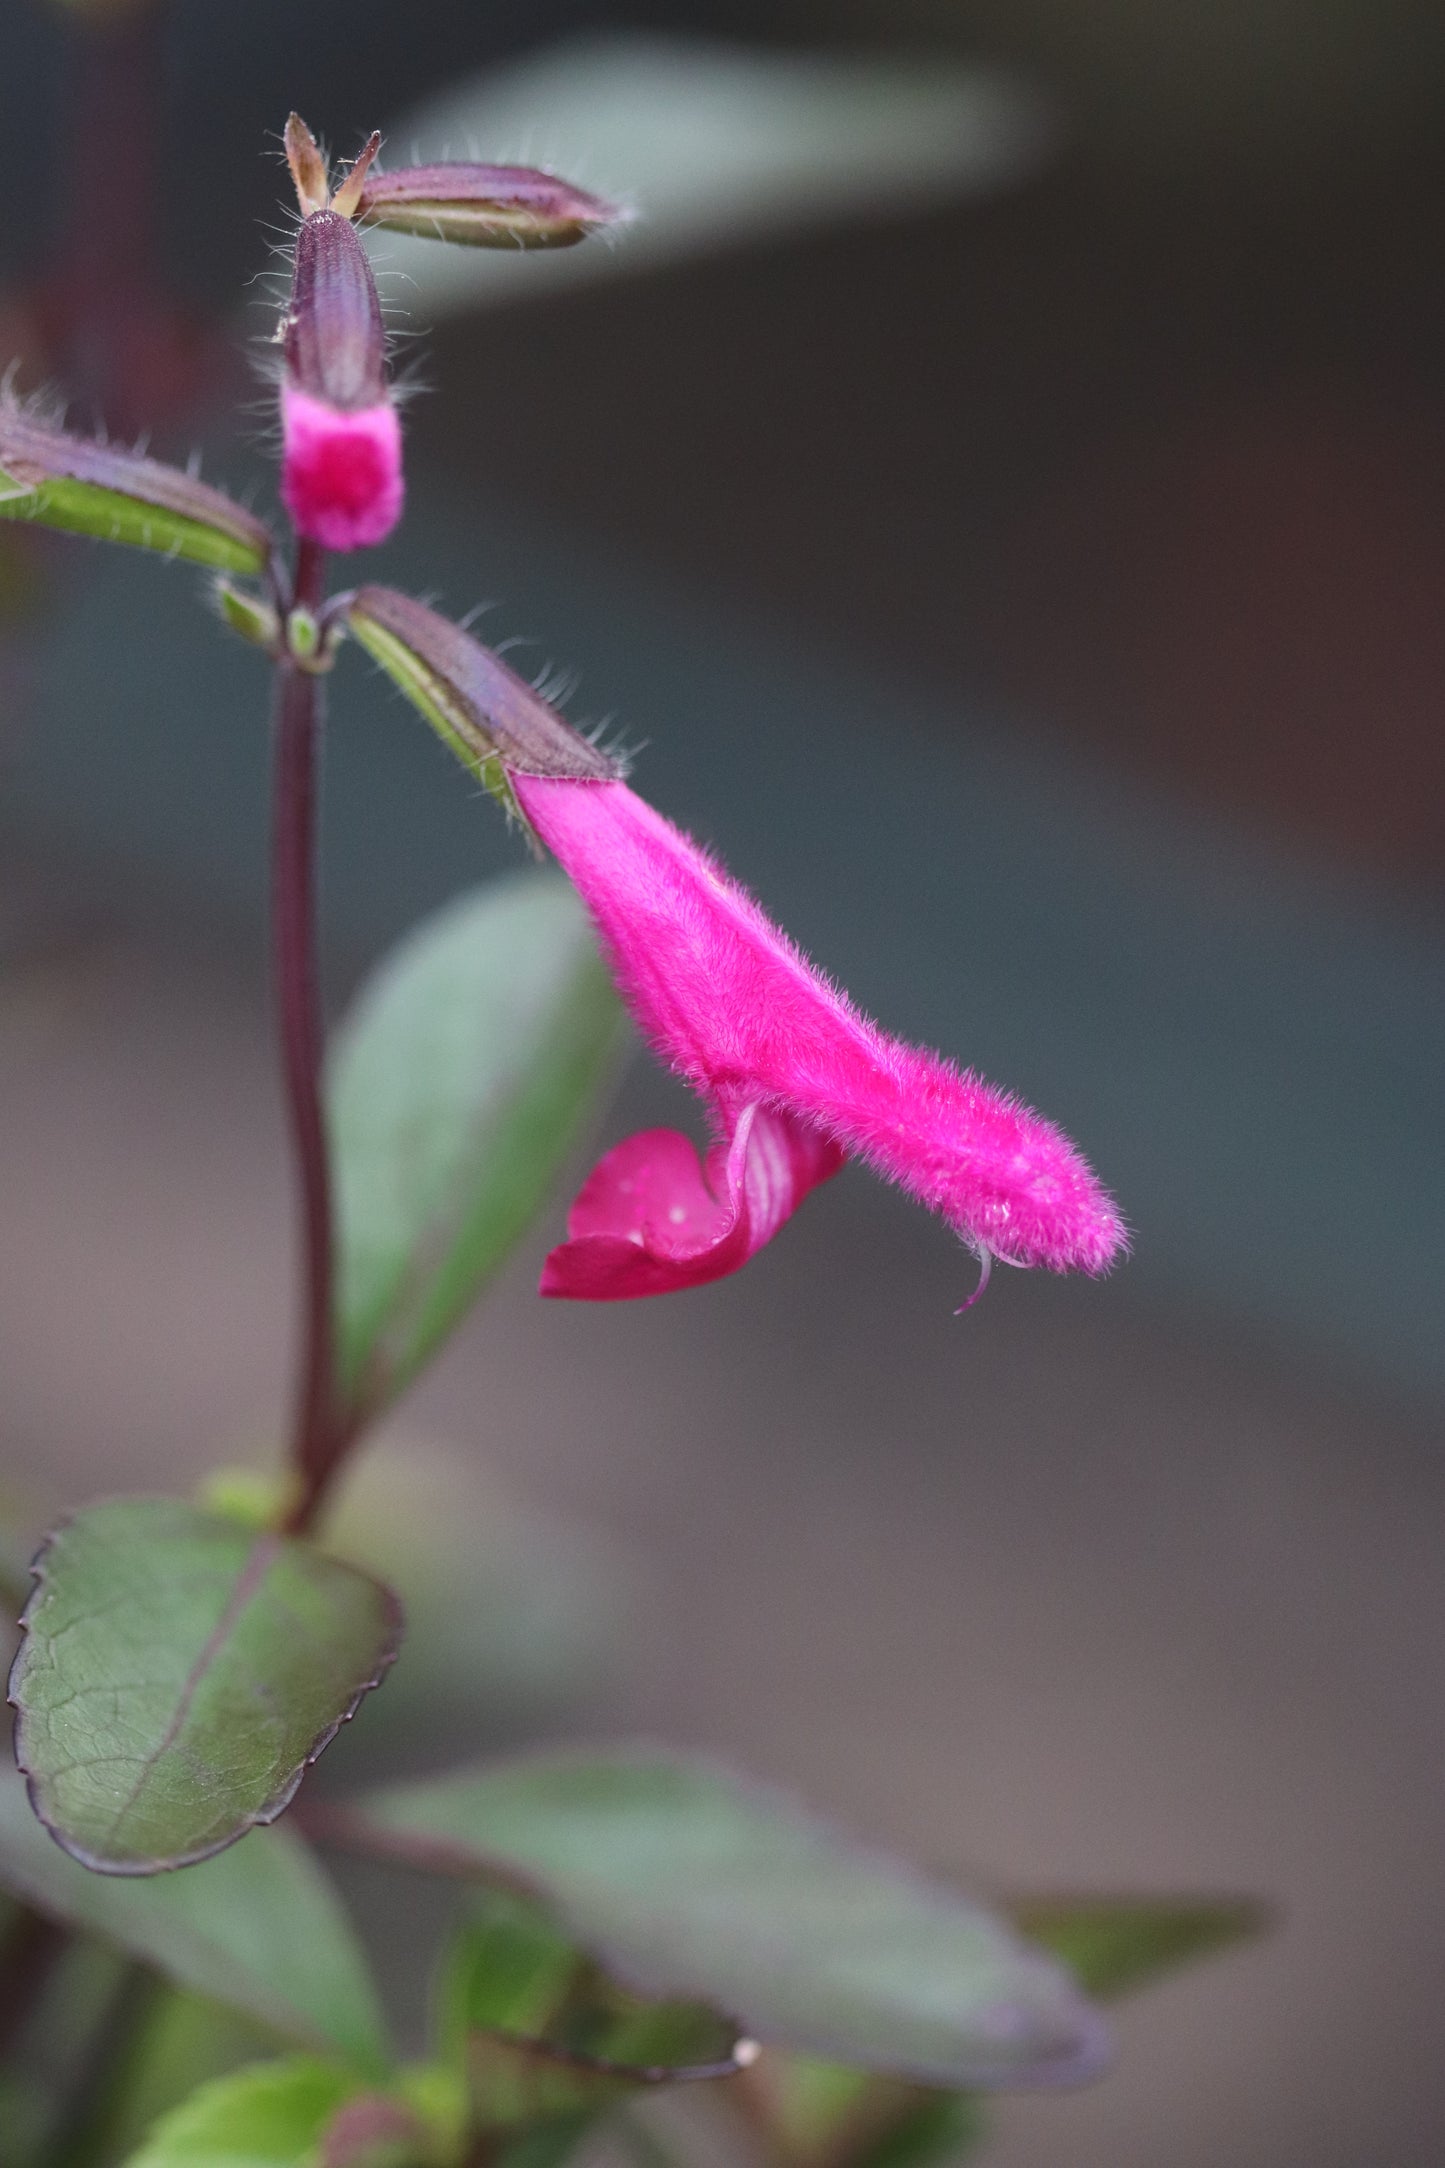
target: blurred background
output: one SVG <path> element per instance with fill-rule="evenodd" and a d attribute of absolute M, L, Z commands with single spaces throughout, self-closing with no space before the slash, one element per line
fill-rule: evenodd
<path fill-rule="evenodd" d="M 380 124 L 392 152 L 542 158 L 641 211 L 619 244 L 528 260 L 378 244 L 377 267 L 414 375 L 407 523 L 377 570 L 578 674 L 573 715 L 615 720 L 650 798 L 708 840 L 873 1014 L 1010 1084 L 1078 1136 L 1130 1214 L 1137 1256 L 1105 1287 L 1005 1274 L 965 1320 L 966 1264 L 939 1226 L 851 1170 L 739 1278 L 690 1296 L 596 1312 L 534 1299 L 541 1231 L 375 1453 L 372 1510 L 447 1528 L 457 1604 L 428 1659 L 457 1744 L 552 1729 L 656 1732 L 721 1751 L 984 1886 L 1227 1888 L 1278 1900 L 1279 1932 L 1122 2013 L 1118 2069 L 1090 2094 L 1003 2106 L 999 2168 L 1434 2168 L 1445 2151 L 1442 1526 L 1445 951 L 1445 17 L 1423 0 L 1028 0 L 514 1 L 174 0 L 167 13 L 13 0 L 0 15 L 0 358 L 71 393 L 73 420 L 134 432 L 270 507 L 269 423 L 252 366 L 287 225 L 277 132 L 293 104 L 345 154 Z M 266 689 L 262 664 L 207 623 L 186 571 L 4 528 L 0 544 L 0 1462 L 37 1513 L 87 1492 L 175 1483 L 274 1434 L 287 1379 L 290 1215 L 262 965 Z M 328 785 L 327 939 L 334 998 L 414 915 L 515 856 L 477 795 L 352 653 L 336 675 Z M 639 1058 L 608 1130 L 692 1116 Z"/>

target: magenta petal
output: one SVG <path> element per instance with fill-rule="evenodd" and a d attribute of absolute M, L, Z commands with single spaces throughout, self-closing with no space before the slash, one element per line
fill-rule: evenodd
<path fill-rule="evenodd" d="M 355 411 L 341 411 L 287 384 L 282 391 L 284 457 L 282 499 L 298 532 L 330 549 L 344 552 L 384 541 L 400 519 L 404 494 L 400 426 L 395 409 L 386 401 Z"/>
<path fill-rule="evenodd" d="M 655 1128 L 627 1139 L 602 1158 L 579 1194 L 568 1220 L 569 1241 L 549 1253 L 539 1287 L 543 1295 L 595 1301 L 623 1300 L 701 1285 L 735 1272 L 773 1236 L 812 1188 L 839 1170 L 845 1156 L 837 1145 L 789 1116 L 750 1104 L 741 1109 L 730 1140 L 709 1154 L 705 1169 L 693 1145 L 680 1132 Z"/>
<path fill-rule="evenodd" d="M 1060 1131 L 1009 1095 L 930 1052 L 884 1034 L 803 956 L 714 861 L 622 783 L 513 773 L 514 787 L 529 819 L 577 886 L 599 929 L 623 997 L 656 1051 L 714 1107 L 753 1103 L 786 1113 L 802 1132 L 830 1137 L 942 1216 L 974 1251 L 1015 1265 L 1102 1273 L 1128 1247 L 1121 1215 L 1083 1157 Z"/>

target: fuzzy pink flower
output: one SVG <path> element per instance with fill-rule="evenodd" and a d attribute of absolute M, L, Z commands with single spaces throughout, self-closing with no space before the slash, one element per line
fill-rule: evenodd
<path fill-rule="evenodd" d="M 348 218 L 326 207 L 307 215 L 297 235 L 292 291 L 284 329 L 284 374 L 281 392 L 283 451 L 282 499 L 298 533 L 329 549 L 347 551 L 384 541 L 399 519 L 404 498 L 400 427 L 387 380 L 385 328 L 365 249 Z"/>
<path fill-rule="evenodd" d="M 391 532 L 400 516 L 404 495 L 399 421 L 394 408 L 384 401 L 354 412 L 342 411 L 288 384 L 283 386 L 281 397 L 284 447 L 282 497 L 297 532 L 330 549 L 341 552 L 378 544 Z"/>
<path fill-rule="evenodd" d="M 513 770 L 512 782 L 526 815 L 572 879 L 597 924 L 623 997 L 661 1058 L 699 1090 L 718 1139 L 704 1166 L 685 1137 L 665 1129 L 635 1135 L 606 1155 L 581 1191 L 569 1219 L 569 1239 L 547 1258 L 542 1293 L 592 1300 L 622 1299 L 702 1284 L 737 1270 L 847 1157 L 860 1157 L 945 1219 L 982 1260 L 1100 1273 L 1124 1252 L 1121 1216 L 1079 1153 L 1056 1128 L 970 1073 L 882 1033 L 815 969 L 715 862 L 620 782 L 537 776 Z"/>

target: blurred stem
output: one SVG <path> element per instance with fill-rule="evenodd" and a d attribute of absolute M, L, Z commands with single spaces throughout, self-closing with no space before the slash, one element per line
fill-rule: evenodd
<path fill-rule="evenodd" d="M 122 1967 L 96 2035 L 89 2044 L 78 2083 L 59 2124 L 43 2150 L 43 2168 L 99 2168 L 113 2158 L 112 2132 L 129 2083 L 137 2052 L 144 2041 L 157 1996 L 164 1990 L 159 1976 L 137 1960 Z"/>
<path fill-rule="evenodd" d="M 10 2054 L 70 1937 L 67 1930 L 28 1906 L 19 1904 L 0 1945 L 0 2062 Z"/>
<path fill-rule="evenodd" d="M 345 1446 L 338 1417 L 333 1316 L 334 1246 L 330 1168 L 322 1095 L 323 1035 L 317 959 L 317 812 L 319 759 L 323 712 L 321 679 L 286 653 L 276 663 L 272 853 L 273 964 L 283 1071 L 297 1173 L 301 1223 L 302 1285 L 299 1376 L 291 1449 L 299 1494 L 285 1526 L 300 1533 L 311 1528 Z M 323 600 L 326 556 L 317 545 L 298 539 L 291 603 L 315 612 Z"/>

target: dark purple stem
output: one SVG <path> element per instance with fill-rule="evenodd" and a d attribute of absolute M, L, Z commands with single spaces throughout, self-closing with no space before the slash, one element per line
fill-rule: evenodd
<path fill-rule="evenodd" d="M 330 1169 L 322 1096 L 323 1035 L 317 961 L 317 791 L 322 713 L 321 679 L 287 654 L 277 659 L 272 850 L 273 965 L 285 1088 L 295 1155 L 301 1212 L 302 1282 L 300 1372 L 290 1454 L 300 1491 L 286 1524 L 292 1533 L 312 1526 L 337 1460 L 339 1443 L 333 1318 L 334 1248 Z M 294 605 L 316 612 L 324 599 L 325 554 L 318 545 L 299 538 L 292 594 Z"/>
<path fill-rule="evenodd" d="M 0 1946 L 0 2062 L 8 2056 L 69 1941 L 68 1931 L 28 1906 L 20 1905 Z"/>

